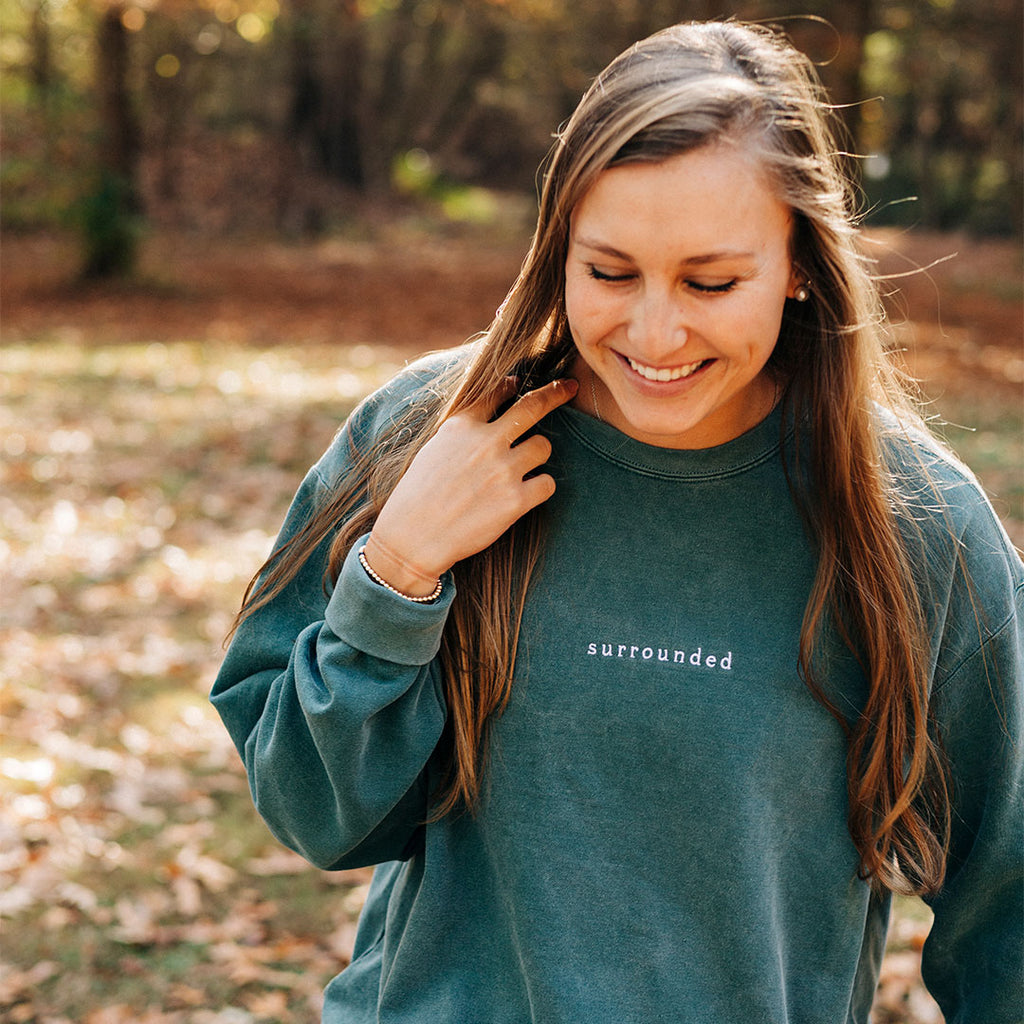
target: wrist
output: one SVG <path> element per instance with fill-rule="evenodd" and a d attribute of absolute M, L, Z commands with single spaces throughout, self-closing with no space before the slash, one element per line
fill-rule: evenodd
<path fill-rule="evenodd" d="M 414 599 L 436 597 L 440 580 L 441 572 L 434 573 L 423 569 L 401 556 L 371 532 L 361 553 L 361 560 L 365 569 L 372 578 L 382 585 L 397 592 L 401 595 Z"/>

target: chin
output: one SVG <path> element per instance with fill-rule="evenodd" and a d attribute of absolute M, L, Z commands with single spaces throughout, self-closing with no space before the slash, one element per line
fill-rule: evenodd
<path fill-rule="evenodd" d="M 638 439 L 657 446 L 674 447 L 679 446 L 686 447 L 686 438 L 692 434 L 700 434 L 704 417 L 680 417 L 667 419 L 662 417 L 624 416 L 625 432 Z"/>

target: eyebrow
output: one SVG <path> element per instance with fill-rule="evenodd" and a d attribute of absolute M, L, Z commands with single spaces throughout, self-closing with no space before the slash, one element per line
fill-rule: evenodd
<path fill-rule="evenodd" d="M 728 259 L 753 259 L 756 253 L 745 251 L 722 250 L 687 258 L 681 262 L 688 265 L 704 265 Z M 599 252 L 613 258 L 628 262 L 633 262 L 633 258 L 628 254 L 600 241 L 574 235 L 573 240 L 579 246 Z"/>

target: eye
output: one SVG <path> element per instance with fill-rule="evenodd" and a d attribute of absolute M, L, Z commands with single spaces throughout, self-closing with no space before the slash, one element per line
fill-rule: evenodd
<path fill-rule="evenodd" d="M 616 274 L 608 274 L 599 270 L 593 265 L 588 265 L 588 270 L 589 274 L 593 279 L 605 282 L 623 282 L 631 279 L 634 275 L 630 273 Z"/>
<path fill-rule="evenodd" d="M 732 290 L 738 284 L 738 279 L 734 279 L 720 284 L 713 284 L 713 285 L 691 280 L 686 282 L 688 287 L 696 291 L 707 294 L 723 294 Z"/>

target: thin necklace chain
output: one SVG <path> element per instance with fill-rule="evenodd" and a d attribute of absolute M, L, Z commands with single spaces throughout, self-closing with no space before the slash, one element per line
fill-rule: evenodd
<path fill-rule="evenodd" d="M 605 422 L 600 410 L 596 386 L 596 374 L 591 367 L 590 374 L 590 388 L 593 406 L 596 417 L 600 422 Z"/>

